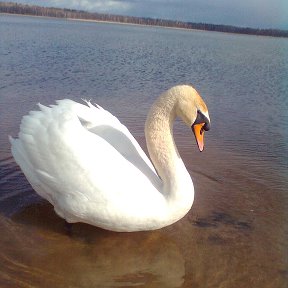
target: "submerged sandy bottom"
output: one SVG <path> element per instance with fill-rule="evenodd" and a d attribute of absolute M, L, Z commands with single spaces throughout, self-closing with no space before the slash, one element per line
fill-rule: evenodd
<path fill-rule="evenodd" d="M 285 223 L 285 214 L 283 194 L 284 182 L 279 175 L 273 175 L 272 169 L 245 157 L 209 148 L 203 153 L 194 152 L 186 147 L 181 153 L 193 178 L 196 194 L 192 210 L 179 222 L 169 227 L 157 231 L 130 233 L 117 233 L 104 230 L 84 224 L 74 224 L 71 231 L 66 229 L 64 221 L 55 214 L 52 206 L 36 196 L 10 157 L 2 161 L 3 174 L 1 186 L 0 215 L 0 287 L 7 287 L 230 287 L 274 287 L 286 287 L 288 282 L 287 255 L 287 227 Z"/>

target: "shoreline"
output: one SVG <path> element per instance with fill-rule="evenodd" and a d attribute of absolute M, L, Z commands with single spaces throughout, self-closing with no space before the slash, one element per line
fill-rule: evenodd
<path fill-rule="evenodd" d="M 235 34 L 233 33 L 224 32 L 216 31 L 212 31 L 196 29 L 188 28 L 174 27 L 155 25 L 150 25 L 134 23 L 120 22 L 112 21 L 108 21 L 89 19 L 71 18 L 65 18 L 66 20 L 71 21 L 87 22 L 96 23 L 110 24 L 123 25 L 127 25 L 132 26 L 157 28 L 170 29 L 186 31 L 203 32 L 217 32 L 222 33 Z M 57 18 L 60 19 L 62 18 Z"/>
<path fill-rule="evenodd" d="M 160 28 L 178 30 L 192 32 L 203 32 L 214 33 L 214 32 L 231 35 L 242 36 L 258 37 L 273 38 L 283 38 L 285 39 L 287 37 L 277 37 L 270 35 L 264 35 L 239 33 L 227 32 L 223 31 L 209 30 L 190 28 L 167 26 L 156 25 L 142 24 L 126 22 L 114 21 L 109 21 L 101 20 L 89 19 L 62 17 L 46 16 L 42 16 L 27 14 L 6 13 L 0 12 L 0 16 L 2 15 L 22 17 L 28 17 L 48 19 L 53 19 L 71 21 L 85 22 L 96 23 L 109 24 L 122 25 L 126 25 L 144 27 Z"/>
<path fill-rule="evenodd" d="M 232 34 L 237 34 L 235 33 L 228 32 L 214 31 L 204 30 L 188 28 L 174 27 L 155 25 L 151 25 L 125 22 L 109 21 L 90 19 L 74 18 L 70 18 L 47 16 L 42 16 L 27 14 L 6 13 L 0 12 L 0 16 L 2 15 L 22 17 L 26 17 L 40 18 L 47 19 L 53 19 L 71 21 L 85 22 L 109 24 L 124 25 L 136 26 L 145 27 L 151 27 L 160 28 L 171 29 L 188 31 L 209 32 L 214 32 Z M 250 35 L 246 34 L 249 36 L 260 36 L 258 35 Z"/>

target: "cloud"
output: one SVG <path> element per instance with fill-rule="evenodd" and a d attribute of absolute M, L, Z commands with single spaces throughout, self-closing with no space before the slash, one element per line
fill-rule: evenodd
<path fill-rule="evenodd" d="M 111 0 L 57 0 L 50 0 L 51 6 L 58 7 L 67 7 L 67 8 L 83 10 L 89 11 L 100 12 L 114 13 L 116 12 L 121 13 L 126 11 L 129 10 L 129 5 L 130 7 L 129 1 Z"/>

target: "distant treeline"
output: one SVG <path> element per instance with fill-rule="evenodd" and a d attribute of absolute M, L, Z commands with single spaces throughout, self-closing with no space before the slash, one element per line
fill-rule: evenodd
<path fill-rule="evenodd" d="M 203 23 L 195 23 L 160 19 L 137 17 L 116 15 L 97 13 L 92 13 L 84 11 L 46 7 L 27 5 L 10 2 L 0 2 L 0 13 L 19 14 L 25 15 L 40 16 L 53 17 L 71 19 L 76 19 L 91 20 L 112 22 L 159 26 L 168 27 L 191 29 L 222 32 L 244 34 L 268 36 L 279 37 L 288 37 L 288 30 L 268 29 L 264 29 L 244 28 L 226 25 L 219 25 Z"/>

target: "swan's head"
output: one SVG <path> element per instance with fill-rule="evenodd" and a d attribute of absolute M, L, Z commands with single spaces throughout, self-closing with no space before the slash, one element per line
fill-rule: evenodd
<path fill-rule="evenodd" d="M 202 152 L 204 148 L 204 131 L 208 131 L 210 128 L 210 119 L 207 107 L 205 103 L 201 97 L 195 89 L 191 86 L 187 85 L 182 85 L 184 86 L 179 86 L 175 87 L 178 91 L 177 103 L 176 108 L 176 113 L 184 122 L 187 126 L 191 127 L 194 134 L 200 151 Z"/>

